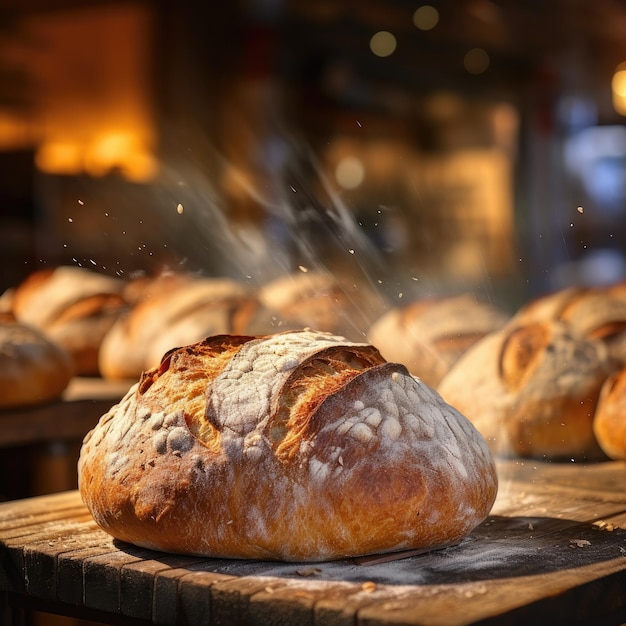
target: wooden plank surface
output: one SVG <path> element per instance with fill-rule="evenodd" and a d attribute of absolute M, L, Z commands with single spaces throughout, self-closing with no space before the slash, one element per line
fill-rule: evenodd
<path fill-rule="evenodd" d="M 32 407 L 0 411 L 0 449 L 45 442 L 82 439 L 108 409 L 122 398 L 131 385 L 133 381 L 109 381 L 98 378 L 81 378 L 77 377 L 70 382 L 62 397 L 55 401 Z"/>
<path fill-rule="evenodd" d="M 424 625 L 451 626 L 480 623 L 522 624 L 541 618 L 555 624 L 602 618 L 605 624 L 626 622 L 626 466 L 616 462 L 589 465 L 504 461 L 499 463 L 500 491 L 491 515 L 458 546 L 386 562 L 370 559 L 307 564 L 211 559 L 165 554 L 119 543 L 98 529 L 74 491 L 0 504 L 0 588 L 17 597 L 99 611 L 114 618 L 124 616 L 158 624 L 284 624 L 336 626 Z"/>

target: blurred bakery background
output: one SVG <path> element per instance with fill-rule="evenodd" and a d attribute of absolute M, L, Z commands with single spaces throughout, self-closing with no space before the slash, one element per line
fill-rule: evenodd
<path fill-rule="evenodd" d="M 5 290 L 38 268 L 68 263 L 123 277 L 165 266 L 262 282 L 300 267 L 363 273 L 391 298 L 467 287 L 511 309 L 534 294 L 572 282 L 599 283 L 620 279 L 625 272 L 626 148 L 626 7 L 616 0 L 519 0 L 358 1 L 250 0 L 211 3 L 128 0 L 3 0 L 0 17 L 0 287 Z"/>
<path fill-rule="evenodd" d="M 4 0 L 0 5 L 0 294 L 42 268 L 77 266 L 124 280 L 168 269 L 234 279 L 256 288 L 286 274 L 318 270 L 375 288 L 392 304 L 424 296 L 471 292 L 511 313 L 533 296 L 570 285 L 603 285 L 626 279 L 626 5 L 618 0 L 242 0 L 203 2 L 190 0 Z M 0 501 L 74 487 L 79 439 L 42 442 L 36 432 L 32 442 L 1 449 Z M 114 401 L 99 396 L 102 407 Z"/>

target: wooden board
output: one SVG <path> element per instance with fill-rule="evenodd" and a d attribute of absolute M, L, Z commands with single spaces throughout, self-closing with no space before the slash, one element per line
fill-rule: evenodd
<path fill-rule="evenodd" d="M 114 624 L 126 619 L 155 624 L 262 624 L 344 626 L 414 625 L 447 626 L 481 623 L 526 624 L 534 620 L 554 624 L 570 624 L 592 618 L 603 624 L 623 624 L 626 617 L 626 467 L 616 462 L 591 465 L 512 462 L 499 462 L 500 492 L 491 515 L 460 544 L 433 552 L 387 561 L 377 558 L 310 564 L 209 559 L 160 553 L 117 542 L 97 528 L 75 491 L 0 504 L 0 589 L 7 592 L 11 603 L 32 603 L 71 615 L 94 616 Z"/>

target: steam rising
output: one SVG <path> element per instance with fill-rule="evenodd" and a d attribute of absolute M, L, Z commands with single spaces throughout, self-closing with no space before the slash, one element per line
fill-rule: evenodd
<path fill-rule="evenodd" d="M 300 149 L 298 154 L 287 163 L 264 188 L 235 170 L 222 156 L 216 158 L 217 170 L 224 171 L 230 168 L 239 194 L 237 201 L 247 207 L 252 216 L 242 216 L 218 190 L 211 173 L 187 162 L 168 166 L 155 193 L 155 200 L 162 208 L 161 213 L 171 226 L 181 244 L 178 249 L 200 260 L 201 268 L 209 273 L 246 279 L 260 285 L 278 276 L 295 271 L 318 271 L 347 277 L 357 284 L 367 283 L 378 288 L 384 280 L 385 269 L 380 253 L 357 223 L 352 212 L 326 178 L 311 153 Z"/>

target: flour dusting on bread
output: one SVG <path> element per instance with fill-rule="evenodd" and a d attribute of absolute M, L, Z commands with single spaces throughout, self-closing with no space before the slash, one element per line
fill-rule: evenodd
<path fill-rule="evenodd" d="M 495 467 L 486 443 L 467 419 L 401 365 L 386 362 L 375 347 L 325 333 L 305 330 L 260 337 L 223 335 L 167 352 L 159 367 L 148 371 L 85 439 L 79 463 L 79 486 L 84 500 L 99 525 L 118 539 L 165 551 L 223 557 L 318 561 L 419 547 L 433 548 L 458 542 L 488 515 L 498 490 Z"/>

